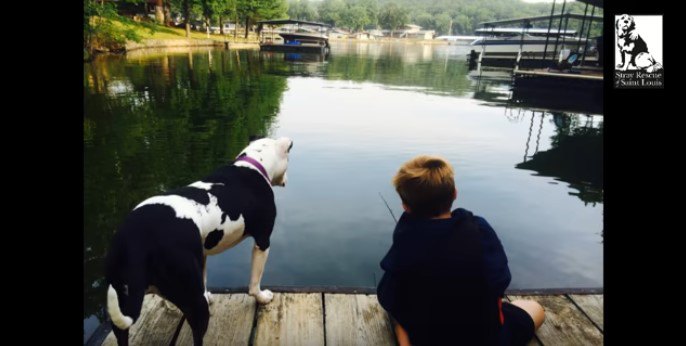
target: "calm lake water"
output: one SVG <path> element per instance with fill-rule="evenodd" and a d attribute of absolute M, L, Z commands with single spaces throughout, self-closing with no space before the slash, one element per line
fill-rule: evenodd
<path fill-rule="evenodd" d="M 278 214 L 262 285 L 312 285 L 375 286 L 382 274 L 379 263 L 390 245 L 394 222 L 380 195 L 386 199 L 397 218 L 402 213 L 401 203 L 389 181 L 402 163 L 415 155 L 429 153 L 442 155 L 454 165 L 459 195 L 454 207 L 464 207 L 486 218 L 497 232 L 505 248 L 513 278 L 510 288 L 603 287 L 603 114 L 534 108 L 512 100 L 508 73 L 484 73 L 480 79 L 466 67 L 467 47 L 393 44 L 334 43 L 328 59 L 303 55 L 208 49 L 185 51 L 134 52 L 126 56 L 105 57 L 84 65 L 84 300 L 84 341 L 104 317 L 106 287 L 103 276 L 103 258 L 113 234 L 126 213 L 146 197 L 197 181 L 234 157 L 247 144 L 249 135 L 290 136 L 295 142 L 290 158 L 288 187 L 275 189 Z M 251 239 L 228 251 L 208 259 L 208 283 L 209 287 L 246 286 L 249 281 Z"/>

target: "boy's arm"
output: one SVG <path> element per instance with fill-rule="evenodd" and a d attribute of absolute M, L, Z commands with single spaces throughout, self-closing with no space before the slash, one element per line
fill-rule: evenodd
<path fill-rule="evenodd" d="M 493 294 L 499 297 L 504 296 L 505 289 L 508 287 L 511 281 L 511 274 L 508 265 L 508 261 L 502 245 L 495 232 L 485 219 L 477 216 L 476 219 L 481 231 L 483 250 L 485 274 L 490 289 Z"/>
<path fill-rule="evenodd" d="M 398 346 L 411 346 L 411 345 L 407 331 L 394 319 L 392 319 L 397 340 Z"/>

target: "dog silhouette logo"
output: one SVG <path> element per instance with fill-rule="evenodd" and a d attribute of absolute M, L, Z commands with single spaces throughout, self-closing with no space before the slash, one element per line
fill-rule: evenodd
<path fill-rule="evenodd" d="M 664 69 L 662 59 L 662 16 L 656 15 L 637 15 L 623 14 L 615 16 L 615 31 L 615 88 L 664 88 Z"/>

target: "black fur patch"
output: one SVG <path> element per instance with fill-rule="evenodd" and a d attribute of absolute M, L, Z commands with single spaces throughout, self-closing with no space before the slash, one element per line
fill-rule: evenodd
<path fill-rule="evenodd" d="M 269 247 L 269 238 L 272 232 L 276 213 L 273 190 L 266 184 L 260 173 L 245 167 L 225 166 L 218 169 L 211 175 L 202 180 L 206 182 L 220 183 L 224 185 L 215 184 L 210 191 L 212 195 L 217 196 L 217 202 L 219 207 L 231 220 L 235 221 L 242 215 L 245 222 L 244 234 L 252 235 L 260 249 L 264 250 Z"/>
<path fill-rule="evenodd" d="M 224 231 L 219 229 L 217 229 L 210 232 L 205 239 L 205 243 L 204 244 L 205 249 L 209 250 L 215 247 L 220 241 L 223 237 L 224 235 Z"/>
<path fill-rule="evenodd" d="M 227 215 L 231 221 L 237 220 L 241 214 L 242 207 L 240 199 L 236 195 L 227 197 L 227 190 L 234 190 L 229 187 L 228 189 L 221 185 L 214 185 L 210 191 L 211 194 L 215 195 L 218 199 L 217 203 L 222 212 L 222 225 L 226 220 Z"/>

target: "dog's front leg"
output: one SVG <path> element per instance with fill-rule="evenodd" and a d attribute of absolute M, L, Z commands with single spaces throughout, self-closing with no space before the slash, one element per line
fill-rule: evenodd
<path fill-rule="evenodd" d="M 616 68 L 623 70 L 625 65 L 625 52 L 620 48 L 621 63 L 619 64 L 617 64 Z"/>
<path fill-rule="evenodd" d="M 255 245 L 252 252 L 252 256 L 251 277 L 249 287 L 249 294 L 255 297 L 258 303 L 263 304 L 269 303 L 273 298 L 273 293 L 268 290 L 261 291 L 260 284 L 264 269 L 269 253 L 269 248 L 262 250 L 256 245 Z"/>
<path fill-rule="evenodd" d="M 624 64 L 623 68 L 621 68 L 622 71 L 626 71 L 629 69 L 630 65 L 634 63 L 635 56 L 631 52 L 633 51 L 634 47 L 634 43 L 630 43 L 624 47 L 624 52 L 623 56 L 626 58 L 623 60 Z"/>
<path fill-rule="evenodd" d="M 630 56 L 627 58 L 627 62 L 624 70 L 627 71 L 636 69 L 635 63 L 634 60 L 635 56 L 632 54 L 627 54 Z"/>

